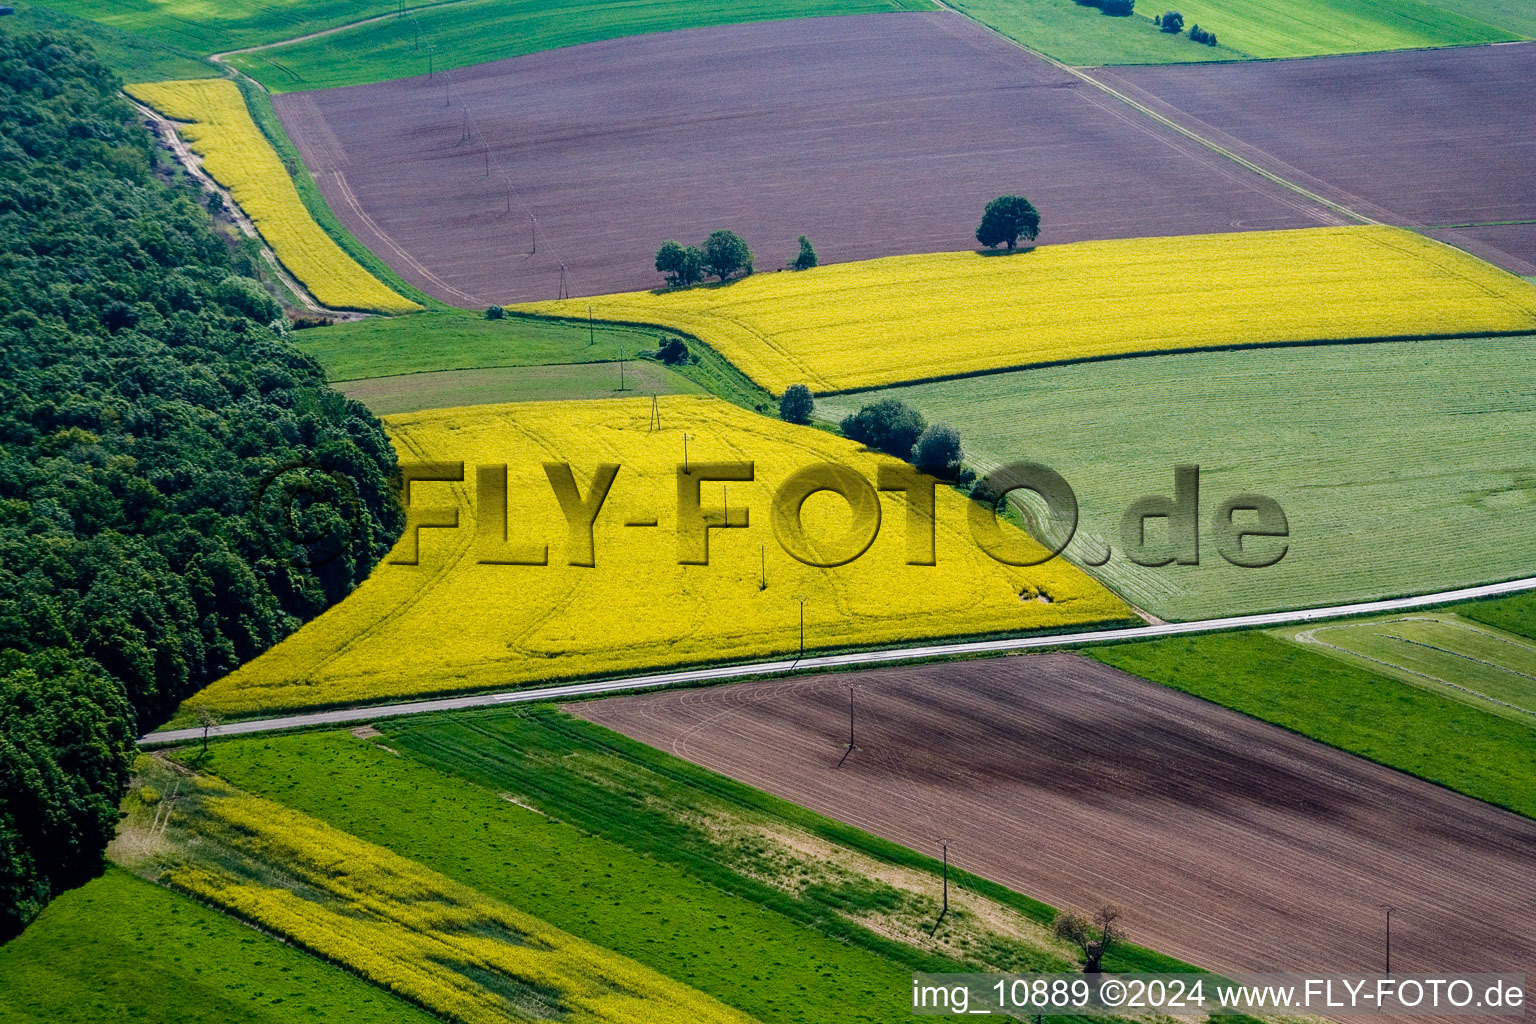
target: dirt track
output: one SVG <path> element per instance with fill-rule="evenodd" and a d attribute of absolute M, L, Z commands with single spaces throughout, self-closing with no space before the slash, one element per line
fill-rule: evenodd
<path fill-rule="evenodd" d="M 949 835 L 955 864 L 1060 906 L 1087 908 L 1107 899 L 1121 904 L 1134 940 L 1207 967 L 1241 971 L 1382 969 L 1382 904 L 1393 904 L 1393 970 L 1532 971 L 1536 964 L 1536 823 L 1074 655 L 1051 654 L 656 693 L 571 706 L 574 713 L 910 847 L 936 852 L 935 837 Z M 857 682 L 857 752 L 836 768 L 847 742 L 849 682 Z"/>
<path fill-rule="evenodd" d="M 1092 76 L 1290 180 L 1386 222 L 1415 227 L 1536 219 L 1536 197 L 1530 171 L 1536 164 L 1536 106 L 1530 95 L 1536 76 L 1536 42 L 1250 63 L 1094 69 Z M 1434 235 L 1523 274 L 1536 274 L 1536 224 L 1436 231 Z"/>
<path fill-rule="evenodd" d="M 652 260 L 662 239 L 698 241 L 716 227 L 736 229 L 755 249 L 759 270 L 772 270 L 794 256 L 798 234 L 809 234 L 825 262 L 975 247 L 973 233 L 985 202 L 1002 192 L 1023 191 L 1042 209 L 1046 242 L 1338 223 L 1337 217 L 1192 142 L 952 12 L 793 20 L 684 31 L 588 44 L 439 74 L 367 86 L 280 95 L 273 102 L 330 203 L 353 232 L 408 279 L 428 292 L 460 305 L 556 297 L 564 261 L 573 295 L 659 286 Z M 538 219 L 538 252 L 531 255 L 534 216 Z"/>

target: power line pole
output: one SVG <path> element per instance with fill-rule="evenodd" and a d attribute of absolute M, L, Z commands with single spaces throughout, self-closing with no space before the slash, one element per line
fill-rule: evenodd
<path fill-rule="evenodd" d="M 621 343 L 620 347 L 619 358 L 620 377 L 621 378 L 619 391 L 626 391 L 625 380 L 625 348 Z"/>
<path fill-rule="evenodd" d="M 854 698 L 857 684 L 849 684 L 848 688 L 849 696 L 849 734 L 848 747 L 850 751 L 856 750 L 855 737 L 855 703 Z"/>
<path fill-rule="evenodd" d="M 938 928 L 947 914 L 948 910 L 948 847 L 952 841 L 947 837 L 941 837 L 936 841 L 941 845 L 943 853 L 943 896 L 941 912 L 930 934 L 936 934 Z"/>
<path fill-rule="evenodd" d="M 684 461 L 683 468 L 685 474 L 689 472 L 688 445 L 689 434 L 683 433 L 682 437 Z"/>
<path fill-rule="evenodd" d="M 1383 905 L 1386 917 L 1385 940 L 1385 973 L 1391 975 L 1391 916 L 1395 908 L 1390 905 Z"/>
<path fill-rule="evenodd" d="M 766 590 L 766 545 L 763 544 L 760 551 L 761 564 L 760 591 Z"/>
<path fill-rule="evenodd" d="M 796 595 L 792 598 L 799 603 L 799 652 L 791 669 L 804 657 L 805 651 L 805 604 L 808 598 L 803 595 Z"/>
<path fill-rule="evenodd" d="M 593 319 L 593 306 L 589 303 L 588 309 L 589 315 L 589 347 L 595 343 L 595 329 Z"/>

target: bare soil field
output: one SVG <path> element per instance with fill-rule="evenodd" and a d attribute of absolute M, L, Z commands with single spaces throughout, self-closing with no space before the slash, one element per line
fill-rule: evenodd
<path fill-rule="evenodd" d="M 1531 168 L 1536 165 L 1536 104 L 1531 101 L 1531 83 L 1536 80 L 1536 42 L 1252 63 L 1095 69 L 1095 77 L 1293 181 L 1366 214 L 1396 225 L 1428 228 L 1536 219 L 1536 191 L 1531 188 Z M 1536 228 L 1523 225 L 1433 232 L 1437 236 L 1522 274 L 1536 274 Z"/>
<path fill-rule="evenodd" d="M 1314 970 L 1379 971 L 1382 965 L 1382 904 L 1393 904 L 1393 970 L 1529 971 L 1536 960 L 1531 894 L 1536 888 L 1536 823 L 1073 654 L 1052 654 L 670 691 L 573 705 L 568 710 L 647 743 L 905 845 L 937 855 L 937 837 L 951 837 L 950 858 L 961 867 L 1062 907 L 1089 909 L 1108 899 L 1121 905 L 1132 940 L 1211 968 L 1238 971 Z M 856 751 L 839 767 L 848 737 L 848 685 L 856 682 Z"/>
<path fill-rule="evenodd" d="M 275 106 L 332 207 L 355 235 L 422 290 L 457 305 L 557 298 L 563 262 L 571 295 L 658 287 L 654 251 L 668 237 L 695 244 L 716 228 L 736 230 L 755 248 L 758 270 L 773 270 L 795 256 L 798 235 L 809 234 L 824 263 L 972 247 L 982 207 L 999 193 L 1024 192 L 1041 208 L 1047 242 L 1334 224 L 1338 217 L 1162 126 L 953 12 L 806 19 L 683 31 L 588 44 L 414 79 L 273 97 Z"/>

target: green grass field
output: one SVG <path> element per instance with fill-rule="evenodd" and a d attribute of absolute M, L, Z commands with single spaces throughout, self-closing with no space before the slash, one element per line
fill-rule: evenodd
<path fill-rule="evenodd" d="M 374 407 L 379 414 L 500 401 L 604 397 L 617 393 L 620 355 L 639 377 L 625 385 L 638 393 L 711 393 L 741 406 L 764 412 L 775 408 L 770 397 L 731 364 L 700 342 L 688 341 L 696 361 L 675 369 L 633 359 L 637 352 L 654 350 L 664 332 L 653 329 L 513 316 L 495 322 L 474 311 L 435 309 L 404 317 L 367 319 L 293 332 L 291 342 L 322 364 L 330 380 Z M 512 367 L 546 367 L 523 375 L 510 372 Z M 441 373 L 464 370 L 499 372 Z"/>
<path fill-rule="evenodd" d="M 1443 4 L 1411 0 L 1189 0 L 1176 6 L 1184 14 L 1186 25 L 1196 23 L 1216 32 L 1222 43 L 1255 57 L 1276 58 L 1511 41 L 1521 37 L 1491 24 L 1448 9 Z"/>
<path fill-rule="evenodd" d="M 1527 338 L 1316 346 L 1150 357 L 1017 372 L 823 399 L 816 414 L 833 419 L 879 396 L 901 397 L 933 420 L 958 427 L 971 465 L 983 468 L 1017 460 L 1043 462 L 1067 478 L 1081 506 L 1080 527 L 1066 554 L 1080 560 L 1097 560 L 1106 542 L 1113 552 L 1107 565 L 1090 570 L 1135 604 L 1165 618 L 1188 619 L 1363 600 L 1508 579 L 1524 574 L 1536 558 L 1536 472 L 1529 463 L 1530 438 L 1536 430 L 1536 343 Z M 1201 564 L 1144 568 L 1125 558 L 1120 519 L 1137 497 L 1172 494 L 1174 465 L 1201 465 Z M 1251 491 L 1275 498 L 1288 516 L 1290 535 L 1284 559 L 1267 569 L 1243 569 L 1230 565 L 1214 551 L 1209 522 L 1221 500 Z"/>
<path fill-rule="evenodd" d="M 589 331 L 588 325 L 517 317 L 488 321 L 482 313 L 458 310 L 432 310 L 403 317 L 367 319 L 296 331 L 290 336 L 294 345 L 320 362 L 333 382 L 437 371 L 610 361 L 617 359 L 622 351 L 632 358 L 638 351 L 656 348 L 659 330 L 598 324 Z"/>
<path fill-rule="evenodd" d="M 1523 593 L 1460 605 L 1454 609 L 1459 615 L 1529 639 L 1536 640 L 1536 592 L 1528 591 Z"/>
<path fill-rule="evenodd" d="M 1505 41 L 1536 33 L 1536 15 L 1515 0 L 1201 0 L 1155 7 L 1145 3 L 1130 17 L 1109 17 L 1071 0 L 955 0 L 952 6 L 1036 50 L 1073 65 L 1150 64 L 1302 56 Z M 1183 13 L 1186 27 L 1196 24 L 1217 33 L 1221 46 L 1209 47 L 1192 43 L 1187 36 L 1163 33 L 1150 19 L 1168 7 Z"/>
<path fill-rule="evenodd" d="M 350 381 L 338 384 L 338 389 L 368 406 L 378 416 L 454 406 L 511 402 L 632 397 L 637 394 L 703 393 L 703 388 L 663 365 L 649 360 L 626 360 L 623 370 L 625 390 L 619 390 L 621 369 L 617 362 L 439 371 Z"/>
<path fill-rule="evenodd" d="M 0 21 L 0 31 L 32 31 L 65 32 L 84 38 L 91 45 L 99 59 L 114 70 L 127 82 L 213 77 L 221 74 L 216 67 L 188 49 L 164 43 L 105 23 L 74 16 L 60 10 L 27 4 L 20 5 L 14 14 Z"/>
<path fill-rule="evenodd" d="M 1276 635 L 1363 667 L 1433 691 L 1479 708 L 1536 727 L 1536 642 L 1449 614 L 1421 612 L 1374 619 L 1272 631 Z"/>
<path fill-rule="evenodd" d="M 647 3 L 615 3 L 610 0 L 460 0 L 304 42 L 233 57 L 230 62 L 275 92 L 354 85 L 428 73 L 429 65 L 440 71 L 571 45 L 639 34 L 757 21 L 906 10 L 933 10 L 930 0 L 728 0 L 710 5 L 680 0 L 653 0 Z"/>
<path fill-rule="evenodd" d="M 360 1024 L 427 1024 L 436 1019 L 416 1008 L 279 941 L 193 901 L 114 867 L 103 876 L 57 898 L 20 936 L 0 946 L 0 1021 L 4 1024 L 98 1024 L 109 1021 L 179 1024 L 198 1020 L 231 1024 L 289 1024 L 298 1020 Z"/>
<path fill-rule="evenodd" d="M 390 849 L 597 944 L 634 958 L 765 1021 L 898 1021 L 910 1016 L 906 995 L 912 970 L 1066 968 L 1065 950 L 1045 933 L 1054 910 L 1001 886 L 952 870 L 952 915 L 935 937 L 927 934 L 938 910 L 939 866 L 933 859 L 845 826 L 546 707 L 378 722 L 383 733 L 368 741 L 344 732 L 294 734 L 218 743 L 194 762 L 236 784 Z M 1189 969 L 1155 953 L 1127 946 L 1115 969 Z"/>
<path fill-rule="evenodd" d="M 1536 817 L 1536 729 L 1418 686 L 1411 685 L 1259 632 L 1236 632 L 1093 648 L 1086 653 L 1105 663 L 1528 816 Z"/>
<path fill-rule="evenodd" d="M 1097 9 L 1068 0 L 951 0 L 952 7 L 1030 48 L 1072 65 L 1154 64 L 1246 59 L 1246 55 L 1228 45 L 1223 31 L 1217 31 L 1222 44 L 1216 48 L 1193 43 L 1186 36 L 1163 33 L 1150 18 L 1164 9 L 1148 7 L 1128 17 L 1107 16 Z"/>
<path fill-rule="evenodd" d="M 171 46 L 205 55 L 283 40 L 395 11 L 398 0 L 51 0 L 47 7 L 100 22 Z"/>
<path fill-rule="evenodd" d="M 824 933 L 605 836 L 588 834 L 565 815 L 575 811 L 563 803 L 559 814 L 522 807 L 488 787 L 473 784 L 344 733 L 313 733 L 213 746 L 206 766 L 245 789 L 265 795 L 410 858 L 603 947 L 620 952 L 766 1021 L 893 1021 L 910 984 L 910 967 Z M 575 781 L 587 774 L 586 757 L 565 757 L 559 769 Z M 527 756 L 484 736 L 472 738 L 503 758 Z M 381 742 L 395 750 L 404 750 L 405 739 L 392 730 Z M 521 789 L 507 795 L 537 807 Z M 919 958 L 937 967 L 944 959 Z"/>

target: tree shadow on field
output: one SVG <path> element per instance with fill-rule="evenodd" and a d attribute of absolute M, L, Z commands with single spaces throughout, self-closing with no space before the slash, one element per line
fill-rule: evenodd
<path fill-rule="evenodd" d="M 977 255 L 993 258 L 1026 255 L 1034 252 L 1040 247 L 1037 245 L 1030 245 L 1026 246 L 1018 246 L 1012 249 L 1002 248 L 981 248 L 973 250 Z"/>

